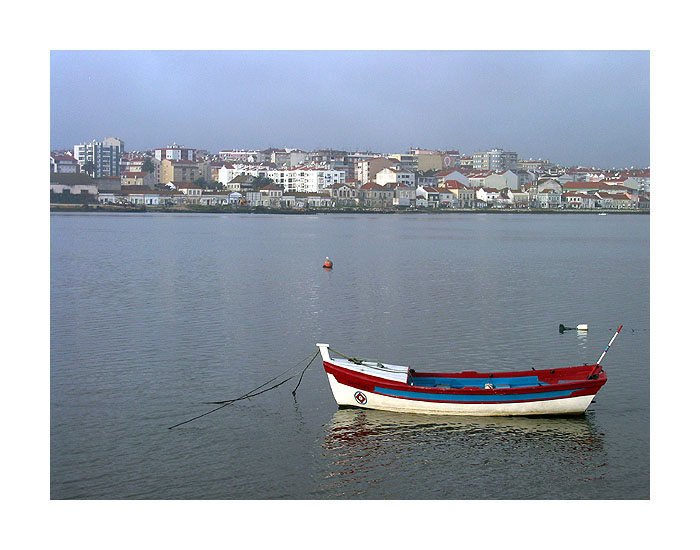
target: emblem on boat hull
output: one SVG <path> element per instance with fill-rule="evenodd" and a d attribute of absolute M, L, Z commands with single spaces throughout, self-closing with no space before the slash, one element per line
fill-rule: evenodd
<path fill-rule="evenodd" d="M 367 399 L 366 395 L 362 392 L 361 391 L 357 391 L 356 393 L 355 391 L 354 397 L 357 403 L 361 405 L 365 405 L 367 403 Z"/>

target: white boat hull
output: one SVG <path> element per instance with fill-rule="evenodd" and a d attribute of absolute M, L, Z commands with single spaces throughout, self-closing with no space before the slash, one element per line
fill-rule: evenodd
<path fill-rule="evenodd" d="M 333 374 L 327 373 L 332 392 L 338 405 L 398 412 L 429 414 L 477 416 L 557 415 L 576 414 L 584 413 L 594 398 L 594 395 L 588 395 L 555 399 L 510 403 L 479 403 L 475 404 L 431 402 L 400 398 L 363 391 L 359 402 L 356 398 L 357 389 L 338 382 Z"/>

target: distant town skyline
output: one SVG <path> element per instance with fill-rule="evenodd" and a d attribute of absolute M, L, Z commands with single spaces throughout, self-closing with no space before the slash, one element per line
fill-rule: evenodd
<path fill-rule="evenodd" d="M 228 149 L 257 149 L 294 147 L 309 151 L 321 148 L 399 153 L 414 147 L 458 151 L 465 154 L 497 148 L 517 152 L 521 158 L 545 158 L 557 164 L 608 167 L 649 166 L 650 116 L 649 51 L 401 51 L 51 51 L 50 142 L 52 149 L 70 149 L 78 143 L 113 136 L 124 140 L 127 150 L 146 150 L 173 144 L 215 152 Z"/>

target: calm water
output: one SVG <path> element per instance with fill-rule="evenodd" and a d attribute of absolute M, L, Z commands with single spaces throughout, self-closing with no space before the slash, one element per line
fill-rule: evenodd
<path fill-rule="evenodd" d="M 649 216 L 620 215 L 306 215 L 51 214 L 51 498 L 63 499 L 648 499 L 649 493 Z M 298 371 L 322 341 L 345 353 L 431 370 L 543 368 L 595 362 L 620 323 L 625 327 L 604 362 L 610 378 L 585 416 L 574 418 L 481 418 L 410 415 L 358 410 L 338 410 L 319 360 L 307 371 L 294 399 L 295 381 L 172 430 L 167 427 L 213 408 L 203 402 L 235 398 L 295 365 Z M 558 324 L 589 323 L 589 334 L 558 333 Z M 336 264 L 330 273 L 319 267 L 327 254 Z"/>

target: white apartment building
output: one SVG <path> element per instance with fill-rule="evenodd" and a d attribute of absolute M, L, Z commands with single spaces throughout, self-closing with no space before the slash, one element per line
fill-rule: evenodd
<path fill-rule="evenodd" d="M 480 187 L 476 189 L 475 198 L 484 202 L 488 204 L 493 204 L 499 199 L 501 194 L 499 189 L 491 188 Z"/>
<path fill-rule="evenodd" d="M 493 173 L 487 176 L 483 179 L 482 186 L 489 188 L 503 189 L 507 188 L 513 190 L 519 189 L 519 179 L 517 174 L 510 170 L 506 170 L 499 172 Z"/>
<path fill-rule="evenodd" d="M 93 169 L 91 174 L 95 177 L 114 176 L 119 176 L 119 162 L 120 156 L 124 151 L 124 142 L 118 138 L 111 137 L 105 139 L 101 142 L 94 140 L 92 142 L 75 145 L 73 157 L 78 161 L 81 171 L 85 172 L 85 166 L 88 162 L 93 164 Z"/>
<path fill-rule="evenodd" d="M 412 172 L 407 170 L 392 168 L 385 168 L 376 173 L 376 183 L 383 186 L 390 183 L 396 183 L 406 185 L 411 187 L 415 187 L 415 174 Z"/>
<path fill-rule="evenodd" d="M 297 168 L 269 170 L 266 176 L 276 184 L 283 187 L 285 192 L 299 192 L 314 193 L 338 183 L 344 184 L 346 175 L 344 170 L 337 170 L 325 168 L 306 166 L 295 167 Z"/>
<path fill-rule="evenodd" d="M 474 170 L 491 170 L 495 171 L 512 170 L 514 171 L 518 169 L 518 161 L 516 152 L 509 152 L 497 148 L 489 151 L 477 152 L 473 153 L 472 157 L 473 167 Z"/>
<path fill-rule="evenodd" d="M 159 161 L 166 160 L 185 160 L 196 161 L 196 149 L 185 148 L 175 143 L 173 145 L 163 148 L 158 148 L 154 150 L 154 156 Z"/>
<path fill-rule="evenodd" d="M 361 185 L 376 181 L 376 174 L 381 170 L 388 167 L 393 167 L 400 168 L 400 163 L 397 159 L 378 156 L 378 157 L 363 158 L 355 163 L 355 177 Z"/>
<path fill-rule="evenodd" d="M 240 175 L 246 174 L 255 177 L 269 177 L 268 173 L 273 170 L 270 167 L 261 165 L 254 165 L 238 163 L 239 164 L 226 164 L 218 169 L 218 182 L 225 186 L 235 178 Z"/>

